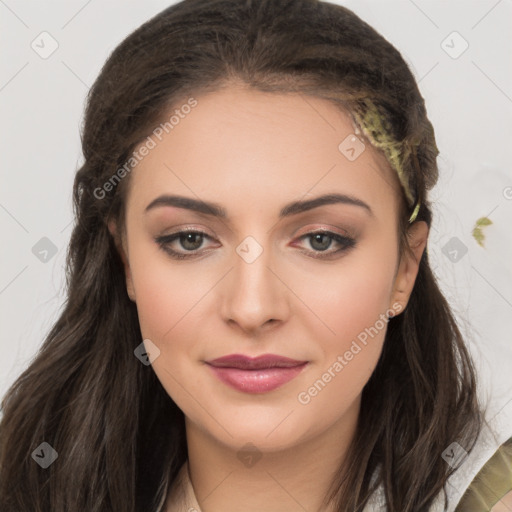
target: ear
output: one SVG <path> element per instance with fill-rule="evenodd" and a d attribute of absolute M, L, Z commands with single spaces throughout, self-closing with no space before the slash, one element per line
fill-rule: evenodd
<path fill-rule="evenodd" d="M 405 310 L 414 286 L 419 268 L 419 264 L 427 243 L 429 228 L 425 221 L 416 221 L 408 228 L 407 239 L 411 251 L 405 251 L 400 262 L 395 278 L 392 296 L 392 304 L 401 304 L 401 311 Z"/>
<path fill-rule="evenodd" d="M 123 262 L 125 274 L 126 282 L 126 287 L 128 295 L 133 302 L 135 302 L 135 293 L 131 271 L 124 247 L 123 248 L 122 238 L 117 231 L 117 227 L 116 222 L 112 220 L 108 222 L 108 229 L 112 236 L 119 254 Z"/>

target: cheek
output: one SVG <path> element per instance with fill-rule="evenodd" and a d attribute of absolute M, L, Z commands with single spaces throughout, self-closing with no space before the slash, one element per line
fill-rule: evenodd
<path fill-rule="evenodd" d="M 377 275 L 364 272 L 360 274 L 353 272 L 341 282 L 332 284 L 331 293 L 329 299 L 325 304 L 326 310 L 333 323 L 333 328 L 344 340 L 355 336 L 364 329 L 374 324 L 381 314 L 386 312 L 389 307 L 390 285 L 388 275 Z"/>
<path fill-rule="evenodd" d="M 312 339 L 316 339 L 320 349 L 319 360 L 314 377 L 320 380 L 317 386 L 324 396 L 316 403 L 340 403 L 339 397 L 343 397 L 344 406 L 358 395 L 370 377 L 379 359 L 388 325 L 387 315 L 392 308 L 390 302 L 392 289 L 394 262 L 393 253 L 387 258 L 381 253 L 379 258 L 366 260 L 362 257 L 357 263 L 340 269 L 335 278 L 324 282 L 320 291 L 314 294 L 310 293 L 307 300 L 311 310 L 317 312 L 322 322 L 311 320 L 309 327 Z M 307 291 L 304 287 L 301 292 L 305 298 Z M 314 380 L 308 385 L 314 385 Z"/>
<path fill-rule="evenodd" d="M 319 424 L 311 429 L 315 429 L 334 422 L 344 415 L 357 400 L 373 372 L 381 354 L 388 323 L 386 316 L 389 306 L 389 280 L 384 272 L 379 276 L 375 274 L 353 272 L 341 282 L 334 281 L 329 284 L 329 291 L 318 297 L 318 306 L 322 312 L 322 317 L 333 334 L 322 329 L 323 335 L 316 338 L 321 344 L 322 353 L 311 374 L 302 384 L 295 400 L 303 407 L 304 414 L 317 418 Z M 321 332 L 317 326 L 317 333 Z"/>
<path fill-rule="evenodd" d="M 317 275 L 316 279 L 308 278 L 306 283 L 303 279 L 302 284 L 298 293 L 312 310 L 318 313 L 318 317 L 323 321 L 328 330 L 323 338 L 329 341 L 327 345 L 327 350 L 345 345 L 366 328 L 374 325 L 381 315 L 386 313 L 391 307 L 390 301 L 392 292 L 394 261 L 392 257 L 388 258 L 382 257 L 378 260 L 366 260 L 362 258 L 353 264 L 340 267 L 337 272 L 329 270 L 329 279 Z M 330 330 L 332 336 L 328 336 Z"/>
<path fill-rule="evenodd" d="M 179 268 L 176 264 L 168 260 L 165 254 L 158 248 L 145 247 L 147 248 L 135 248 L 130 255 L 130 263 L 132 276 L 136 297 L 136 302 L 141 329 L 143 337 L 161 342 L 171 337 L 182 324 L 188 324 L 190 329 L 190 322 L 196 322 L 200 307 L 200 301 L 212 286 L 207 279 L 200 279 L 194 278 L 194 274 Z"/>

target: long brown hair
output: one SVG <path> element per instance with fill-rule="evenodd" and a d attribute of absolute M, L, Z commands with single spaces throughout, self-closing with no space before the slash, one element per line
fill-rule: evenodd
<path fill-rule="evenodd" d="M 2 402 L 3 418 L 0 424 L 0 510 L 10 512 L 126 511 L 155 511 L 187 456 L 183 413 L 169 397 L 151 369 L 134 357 L 134 349 L 142 342 L 136 307 L 127 296 L 123 265 L 107 223 L 113 219 L 122 227 L 128 174 L 113 187 L 103 187 L 129 158 L 134 150 L 182 99 L 215 90 L 237 79 L 257 90 L 308 94 L 326 98 L 350 113 L 367 97 L 378 105 L 393 139 L 415 147 L 416 161 L 404 159 L 402 163 L 421 206 L 417 219 L 431 224 L 432 214 L 427 192 L 437 181 L 437 148 L 423 99 L 411 72 L 396 48 L 352 12 L 344 7 L 314 0 L 185 0 L 162 11 L 127 37 L 111 54 L 88 95 L 82 137 L 84 162 L 76 175 L 73 192 L 76 219 L 67 255 L 67 298 L 64 309 L 32 362 L 11 387 Z M 455 440 L 470 453 L 485 420 L 477 399 L 475 370 L 450 307 L 440 291 L 425 251 L 406 311 L 390 320 L 381 357 L 363 392 L 358 428 L 345 465 L 333 483 L 331 496 L 339 511 L 361 511 L 375 487 L 382 482 L 389 512 L 426 512 L 454 470 L 442 459 L 442 452 Z M 31 453 L 44 441 L 58 452 L 58 459 L 45 470 L 32 460 Z M 401 255 L 408 248 L 406 234 L 410 209 L 402 198 L 399 226 Z M 378 468 L 379 478 L 371 485 Z"/>

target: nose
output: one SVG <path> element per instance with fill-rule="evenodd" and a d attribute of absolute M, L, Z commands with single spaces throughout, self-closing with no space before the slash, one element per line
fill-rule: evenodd
<path fill-rule="evenodd" d="M 244 256 L 243 252 L 235 253 L 233 257 L 234 267 L 223 282 L 222 301 L 222 315 L 226 322 L 248 334 L 255 334 L 261 330 L 266 330 L 272 326 L 276 327 L 286 319 L 289 312 L 288 302 L 289 298 L 289 291 L 284 280 L 276 270 L 270 250 L 265 247 L 262 253 L 252 261 Z"/>

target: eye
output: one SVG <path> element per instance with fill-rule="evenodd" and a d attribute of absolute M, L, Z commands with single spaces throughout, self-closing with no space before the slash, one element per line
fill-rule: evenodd
<path fill-rule="evenodd" d="M 155 240 L 160 247 L 172 257 L 176 259 L 183 259 L 195 256 L 200 248 L 205 238 L 211 239 L 211 237 L 202 231 L 194 230 L 187 231 L 181 231 L 176 233 L 155 238 Z M 174 248 L 170 247 L 176 242 L 187 252 L 180 252 Z"/>
<path fill-rule="evenodd" d="M 313 249 L 312 253 L 317 253 L 311 257 L 318 258 L 327 258 L 346 251 L 352 248 L 356 245 L 356 240 L 350 237 L 341 235 L 340 234 L 328 231 L 315 231 L 301 236 L 299 240 L 309 239 L 310 245 Z M 331 247 L 333 241 L 341 247 L 333 251 L 328 251 L 329 247 Z"/>
<path fill-rule="evenodd" d="M 201 248 L 205 239 L 212 239 L 209 235 L 204 232 L 196 230 L 187 230 L 155 238 L 155 242 L 168 254 L 175 259 L 183 259 L 195 257 L 201 253 Z M 346 251 L 354 247 L 356 243 L 355 239 L 332 232 L 328 231 L 315 231 L 301 236 L 298 240 L 309 239 L 312 250 L 307 250 L 303 252 L 311 254 L 313 258 L 327 258 Z M 340 246 L 337 250 L 328 250 L 332 245 L 333 241 Z"/>

